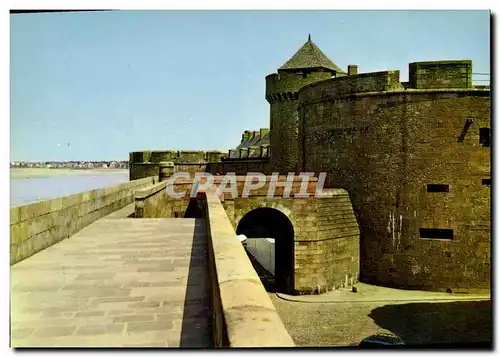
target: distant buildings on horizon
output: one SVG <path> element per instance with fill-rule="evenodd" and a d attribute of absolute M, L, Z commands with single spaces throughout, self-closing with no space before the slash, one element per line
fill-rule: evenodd
<path fill-rule="evenodd" d="M 10 168 L 46 168 L 55 169 L 60 168 L 83 169 L 128 169 L 129 165 L 128 161 L 73 161 L 61 162 L 55 161 L 37 162 L 33 162 L 15 161 L 10 163 Z"/>

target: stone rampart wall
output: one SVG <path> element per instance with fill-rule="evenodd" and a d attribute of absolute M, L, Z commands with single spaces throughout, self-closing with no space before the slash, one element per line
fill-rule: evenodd
<path fill-rule="evenodd" d="M 57 198 L 14 207 L 10 208 L 10 228 L 11 232 L 10 241 L 10 264 L 14 264 L 72 235 L 100 218 L 126 206 L 134 201 L 134 190 L 151 184 L 158 178 L 151 177 L 129 182 L 118 185 Z"/>

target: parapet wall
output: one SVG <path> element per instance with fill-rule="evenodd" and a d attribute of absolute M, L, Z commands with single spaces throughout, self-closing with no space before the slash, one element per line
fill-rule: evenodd
<path fill-rule="evenodd" d="M 169 208 L 166 202 L 166 182 L 164 181 L 146 187 L 137 189 L 134 193 L 135 199 L 135 218 L 142 218 L 146 217 L 151 218 L 156 218 L 167 217 L 167 211 Z"/>
<path fill-rule="evenodd" d="M 217 195 L 211 191 L 203 194 L 205 220 L 208 243 L 208 258 L 213 319 L 212 324 L 214 346 L 235 348 L 256 347 L 262 348 L 269 347 L 295 347 L 294 343 L 283 323 L 245 252 Z"/>
<path fill-rule="evenodd" d="M 149 177 L 159 176 L 159 163 L 153 163 L 147 162 L 149 163 L 129 163 L 129 180 L 131 181 Z"/>
<path fill-rule="evenodd" d="M 270 184 L 269 177 L 265 187 L 250 190 L 250 197 L 242 197 L 246 177 L 235 177 L 237 197 L 232 197 L 230 193 L 223 193 L 220 198 L 233 229 L 237 229 L 239 223 L 244 216 L 255 209 L 265 207 L 276 209 L 286 215 L 293 226 L 294 253 L 295 266 L 293 291 L 297 293 L 327 292 L 342 287 L 347 287 L 358 281 L 359 271 L 359 254 L 360 238 L 358 224 L 347 192 L 339 189 L 329 190 L 331 197 L 310 197 L 306 198 L 297 196 L 301 189 L 301 180 L 295 180 L 291 186 L 290 198 L 284 197 L 284 188 L 279 186 L 274 190 L 275 197 L 267 198 Z M 179 198 L 171 197 L 164 182 L 137 190 L 135 196 L 136 201 L 135 218 L 165 218 L 200 217 L 199 206 L 202 194 L 198 193 L 198 198 L 190 198 L 193 185 L 193 180 L 179 180 L 169 185 L 169 190 L 179 193 L 184 192 L 186 196 Z M 317 178 L 311 178 L 306 191 L 311 195 L 317 194 Z M 223 177 L 214 177 L 214 185 L 218 187 L 223 181 Z M 206 188 L 200 187 L 201 191 L 206 192 Z M 282 181 L 287 177 L 279 177 Z"/>
<path fill-rule="evenodd" d="M 217 162 L 208 163 L 206 167 L 206 172 L 216 175 L 217 174 L 224 175 L 224 174 L 233 172 L 237 175 L 245 175 L 250 172 L 257 172 L 262 173 L 267 175 L 272 173 L 270 164 L 268 159 L 240 159 L 240 160 Z"/>
<path fill-rule="evenodd" d="M 268 158 L 249 158 L 245 159 L 235 159 L 233 160 L 196 163 L 174 163 L 174 172 L 186 172 L 190 173 L 203 172 L 207 172 L 216 175 L 223 175 L 227 173 L 234 173 L 237 175 L 244 175 L 249 172 L 259 172 L 265 174 L 270 174 L 272 173 Z M 136 163 L 130 164 L 129 171 L 129 180 L 135 180 L 147 177 L 159 176 L 159 172 L 160 168 L 159 163 Z"/>
<path fill-rule="evenodd" d="M 296 93 L 303 87 L 308 84 L 329 79 L 333 76 L 328 72 L 313 72 L 302 75 L 298 75 L 294 73 L 277 73 L 271 74 L 266 77 L 266 99 L 271 102 L 272 101 L 283 99 L 287 96 L 296 99 Z"/>
<path fill-rule="evenodd" d="M 305 87 L 299 92 L 300 102 L 315 102 L 332 99 L 358 93 L 375 92 L 401 90 L 405 90 L 399 79 L 400 72 L 397 70 L 395 71 L 385 71 L 360 74 L 329 79 L 329 80 L 311 84 Z M 312 87 L 316 88 L 314 91 L 307 89 Z"/>
<path fill-rule="evenodd" d="M 181 151 L 165 150 L 157 150 L 153 151 L 141 151 L 129 153 L 129 180 L 134 180 L 159 175 L 159 166 L 160 162 L 174 162 L 176 172 L 205 172 L 206 166 L 209 162 L 217 163 L 228 157 L 228 154 L 217 151 L 195 151 L 185 150 Z"/>
<path fill-rule="evenodd" d="M 432 88 L 356 93 L 339 97 L 337 81 L 346 80 L 341 78 L 305 87 L 299 94 L 299 102 L 301 155 L 299 159 L 301 171 L 328 172 L 327 185 L 344 188 L 349 192 L 361 230 L 361 281 L 408 289 L 470 292 L 476 289 L 488 289 L 490 280 L 490 247 L 491 243 L 490 218 L 490 155 L 489 140 L 491 113 L 490 91 L 469 88 Z"/>
<path fill-rule="evenodd" d="M 70 236 L 98 219 L 126 206 L 134 201 L 134 190 L 152 184 L 157 178 L 152 177 L 125 183 L 115 186 L 80 193 L 49 200 L 40 201 L 26 205 L 11 207 L 10 212 L 10 242 L 11 256 L 10 261 L 12 265 Z"/>
<path fill-rule="evenodd" d="M 139 189 L 135 192 L 135 218 L 184 218 L 190 204 L 194 200 L 190 197 L 193 188 L 194 174 L 191 179 L 177 179 L 173 182 L 162 182 Z M 251 195 L 262 196 L 266 196 L 268 192 L 269 182 L 269 176 L 268 181 L 264 187 L 250 191 Z M 245 182 L 245 176 L 236 178 L 236 191 L 238 196 L 242 195 Z M 316 186 L 317 178 L 311 178 L 306 191 L 314 195 Z M 298 179 L 293 185 L 289 195 L 293 196 L 301 190 L 301 183 Z M 168 194 L 167 189 L 167 184 L 172 191 L 176 193 L 186 193 L 183 197 L 176 198 Z M 214 186 L 217 186 L 223 182 L 224 176 L 214 176 Z M 283 195 L 284 187 L 278 186 L 275 191 L 277 196 Z M 287 177 L 280 177 L 279 180 L 282 181 Z M 206 190 L 201 187 L 199 192 Z"/>
<path fill-rule="evenodd" d="M 409 87 L 417 89 L 458 88 L 472 88 L 472 61 L 468 60 L 459 60 L 455 61 L 443 61 L 421 62 L 409 63 Z"/>
<path fill-rule="evenodd" d="M 155 150 L 151 151 L 145 151 L 129 152 L 129 164 L 147 163 L 158 164 L 161 162 L 188 163 L 199 163 L 215 161 L 219 161 L 223 158 L 227 157 L 227 153 L 224 153 L 217 151 L 182 150 L 178 151 L 172 150 Z"/>

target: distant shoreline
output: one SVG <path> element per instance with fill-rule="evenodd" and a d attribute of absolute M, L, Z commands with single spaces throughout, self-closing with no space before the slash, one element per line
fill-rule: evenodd
<path fill-rule="evenodd" d="M 86 168 L 10 168 L 10 179 L 27 179 L 36 178 L 55 177 L 60 176 L 99 175 L 104 175 L 109 174 L 113 175 L 120 174 L 128 174 L 129 170 L 127 169 L 101 168 L 92 168 L 94 169 Z"/>

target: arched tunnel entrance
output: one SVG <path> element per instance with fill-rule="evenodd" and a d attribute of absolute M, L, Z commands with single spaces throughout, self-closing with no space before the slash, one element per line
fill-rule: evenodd
<path fill-rule="evenodd" d="M 275 244 L 274 249 L 274 271 L 275 287 L 276 291 L 290 294 L 294 292 L 294 233 L 293 226 L 287 216 L 278 210 L 271 208 L 258 208 L 249 212 L 242 218 L 237 227 L 236 233 L 244 235 L 249 239 L 258 238 L 263 239 L 270 238 L 274 239 Z"/>

